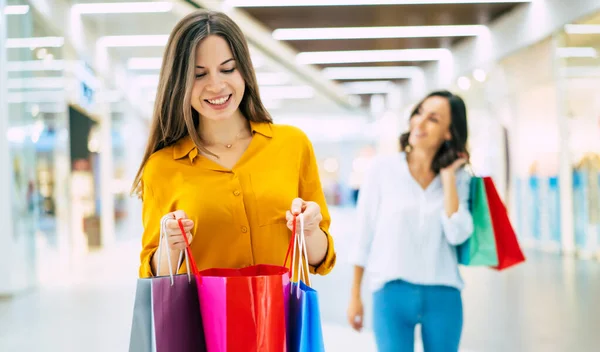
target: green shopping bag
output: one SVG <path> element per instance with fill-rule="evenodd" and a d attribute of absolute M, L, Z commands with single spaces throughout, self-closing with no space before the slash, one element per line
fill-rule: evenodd
<path fill-rule="evenodd" d="M 472 177 L 470 187 L 470 196 L 469 205 L 473 220 L 474 230 L 470 238 L 462 244 L 457 247 L 458 259 L 459 264 L 474 266 L 498 266 L 498 258 L 496 244 L 485 187 L 484 178 L 478 177 Z"/>

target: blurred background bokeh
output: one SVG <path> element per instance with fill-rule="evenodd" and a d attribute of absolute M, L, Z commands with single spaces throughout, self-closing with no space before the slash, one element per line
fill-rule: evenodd
<path fill-rule="evenodd" d="M 140 201 L 128 194 L 146 143 L 164 47 L 172 27 L 180 18 L 199 8 L 224 11 L 236 21 L 248 39 L 262 97 L 276 123 L 291 124 L 305 130 L 315 147 L 327 200 L 332 209 L 332 233 L 338 244 L 338 265 L 330 276 L 316 278 L 328 351 L 375 351 L 368 313 L 367 330 L 359 335 L 348 327 L 345 316 L 352 270 L 346 259 L 348 242 L 352 240 L 355 202 L 366 166 L 374 155 L 398 152 L 398 136 L 406 129 L 409 111 L 427 92 L 444 87 L 462 96 L 468 107 L 471 159 L 475 173 L 493 177 L 529 261 L 501 274 L 485 268 L 461 268 L 466 282 L 463 351 L 600 351 L 600 281 L 600 1 L 596 0 L 420 0 L 192 0 L 144 1 L 0 0 L 0 225 L 0 351 L 123 351 L 127 349 L 141 237 Z"/>

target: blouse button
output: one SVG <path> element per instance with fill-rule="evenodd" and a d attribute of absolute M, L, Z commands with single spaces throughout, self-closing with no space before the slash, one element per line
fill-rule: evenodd
<path fill-rule="evenodd" d="M 241 229 L 242 232 L 245 233 L 248 231 L 247 227 L 246 226 L 242 226 Z"/>
<path fill-rule="evenodd" d="M 239 196 L 240 195 L 240 191 L 238 190 L 236 190 L 232 193 L 236 196 Z"/>

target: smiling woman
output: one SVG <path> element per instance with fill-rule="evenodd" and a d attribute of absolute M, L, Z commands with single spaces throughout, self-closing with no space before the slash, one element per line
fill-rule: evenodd
<path fill-rule="evenodd" d="M 369 271 L 373 296 L 374 333 L 379 351 L 412 351 L 414 347 L 414 329 L 417 324 L 421 325 L 423 344 L 425 351 L 458 351 L 462 330 L 463 318 L 461 291 L 463 282 L 458 269 L 456 246 L 466 241 L 473 231 L 473 223 L 468 204 L 471 176 L 461 167 L 467 162 L 468 154 L 466 149 L 468 133 L 466 106 L 460 97 L 447 91 L 437 91 L 428 95 L 419 103 L 410 116 L 409 130 L 400 137 L 401 151 L 397 154 L 382 156 L 375 161 L 366 176 L 359 195 L 357 211 L 358 224 L 356 228 L 358 235 L 351 251 L 351 261 L 355 266 L 352 298 L 348 308 L 349 323 L 356 330 L 362 329 L 364 314 L 361 293 L 361 287 L 365 269 Z"/>
<path fill-rule="evenodd" d="M 177 219 L 182 219 L 193 255 L 200 270 L 211 268 L 239 268 L 259 264 L 282 265 L 291 235 L 293 214 L 303 213 L 309 265 L 313 273 L 326 274 L 333 268 L 336 260 L 332 237 L 328 234 L 330 219 L 321 185 L 312 145 L 304 133 L 295 127 L 273 124 L 269 114 L 261 102 L 257 83 L 246 40 L 238 26 L 223 13 L 199 11 L 188 15 L 177 24 L 169 38 L 161 70 L 150 137 L 133 189 L 143 199 L 143 222 L 144 228 L 139 276 L 144 277 L 167 274 L 169 257 L 174 268 L 177 264 L 179 251 L 185 247 L 185 240 L 179 229 Z M 161 220 L 167 216 L 168 244 L 172 254 L 163 251 L 161 255 L 155 255 L 158 246 Z M 276 163 L 278 171 L 266 171 Z"/>
<path fill-rule="evenodd" d="M 209 36 L 197 47 L 196 56 L 195 80 L 192 91 L 192 107 L 201 115 L 213 120 L 226 119 L 235 114 L 242 114 L 237 108 L 245 94 L 245 82 L 237 67 L 236 62 L 226 40 L 219 36 Z"/>

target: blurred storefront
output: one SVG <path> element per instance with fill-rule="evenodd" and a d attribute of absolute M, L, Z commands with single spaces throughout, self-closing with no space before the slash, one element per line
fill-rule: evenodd
<path fill-rule="evenodd" d="M 2 54 L 6 59 L 2 66 L 5 71 L 4 98 L 3 117 L 5 130 L 1 132 L 7 136 L 8 158 L 1 167 L 9 173 L 10 194 L 1 200 L 9 204 L 12 227 L 4 234 L 13 238 L 5 238 L 6 244 L 3 248 L 11 252 L 10 260 L 11 278 L 0 290 L 9 292 L 27 289 L 36 283 L 37 268 L 48 264 L 46 254 L 55 253 L 57 259 L 68 246 L 70 229 L 69 222 L 69 155 L 68 120 L 65 84 L 65 61 L 62 41 L 31 10 L 21 14 L 5 15 L 2 21 L 6 26 L 6 39 Z M 16 5 L 29 10 L 24 1 Z"/>
<path fill-rule="evenodd" d="M 580 257 L 600 257 L 600 117 L 600 46 L 600 11 L 566 26 L 556 36 L 557 74 L 560 86 L 560 95 L 559 100 L 561 111 L 567 121 L 567 148 L 573 169 L 572 183 L 573 191 L 573 214 L 575 229 L 575 244 Z"/>
<path fill-rule="evenodd" d="M 46 17 L 24 1 L 10 1 L 8 9 L 0 14 L 3 27 L 0 50 L 2 58 L 1 106 L 3 122 L 0 126 L 0 133 L 7 135 L 0 167 L 3 171 L 1 182 L 8 186 L 9 194 L 1 199 L 3 212 L 10 227 L 1 237 L 2 248 L 12 255 L 0 259 L 0 266 L 9 268 L 5 275 L 11 279 L 0 282 L 0 293 L 12 294 L 28 289 L 40 281 L 51 280 L 64 271 L 77 265 L 77 259 L 90 250 L 109 244 L 112 240 L 107 234 L 114 233 L 115 208 L 121 209 L 120 203 L 114 204 L 114 192 L 121 195 L 118 201 L 122 202 L 123 187 L 114 183 L 113 154 L 123 156 L 120 131 L 113 130 L 107 102 L 102 96 L 105 86 L 90 64 L 79 56 L 65 37 L 65 28 L 57 28 L 49 24 Z M 124 165 L 121 156 L 117 165 Z M 103 207 L 109 211 L 107 216 L 102 211 Z M 123 173 L 118 167 L 115 172 Z"/>
<path fill-rule="evenodd" d="M 476 173 L 493 177 L 510 211 L 521 240 L 526 246 L 553 252 L 574 253 L 583 258 L 597 257 L 599 252 L 600 157 L 600 95 L 597 88 L 600 84 L 600 14 L 587 17 L 532 45 L 518 51 L 489 66 L 476 69 L 469 75 L 459 77 L 452 88 L 464 98 L 468 107 L 472 160 Z M 573 213 L 565 216 L 564 211 Z"/>

